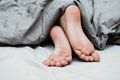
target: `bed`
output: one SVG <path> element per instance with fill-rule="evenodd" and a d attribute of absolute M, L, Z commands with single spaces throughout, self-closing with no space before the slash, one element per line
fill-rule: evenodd
<path fill-rule="evenodd" d="M 100 54 L 101 58 L 101 61 L 99 62 L 84 62 L 80 60 L 75 56 L 74 55 L 73 60 L 68 66 L 62 67 L 48 67 L 42 64 L 43 60 L 47 58 L 51 53 L 52 49 L 53 51 L 53 46 L 49 45 L 43 47 L 39 46 L 35 48 L 32 48 L 28 46 L 24 47 L 0 47 L 0 80 L 119 80 L 120 78 L 120 65 L 119 61 L 120 59 L 120 55 L 119 50 L 120 52 L 120 46 L 114 45 L 109 45 L 105 50 L 101 51 L 96 51 Z"/>
<path fill-rule="evenodd" d="M 0 80 L 119 80 L 120 78 L 119 73 L 120 75 L 120 62 L 119 64 L 120 56 L 120 45 L 119 47 L 120 41 L 120 5 L 119 7 L 120 0 L 65 0 L 13 0 L 1 0 L 0 3 L 0 58 Z M 80 8 L 81 12 L 82 20 L 82 24 L 85 32 L 87 36 L 93 43 L 96 48 L 96 51 L 100 54 L 101 60 L 100 62 L 85 62 L 77 58 L 76 55 L 73 55 L 73 60 L 68 66 L 60 67 L 48 67 L 42 64 L 43 61 L 50 55 L 54 48 L 54 46 L 51 41 L 49 45 L 49 41 L 48 37 L 49 31 L 56 21 L 64 12 L 65 8 L 71 4 L 76 5 Z M 44 41 L 44 42 L 41 46 L 40 42 L 41 43 Z M 110 44 L 108 46 L 108 43 L 112 43 Z"/>

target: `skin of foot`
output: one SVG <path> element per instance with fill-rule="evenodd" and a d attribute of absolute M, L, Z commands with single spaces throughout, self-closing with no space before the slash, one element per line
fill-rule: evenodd
<path fill-rule="evenodd" d="M 74 51 L 80 59 L 84 60 L 85 61 L 96 61 L 96 62 L 100 61 L 100 57 L 99 55 L 95 50 L 93 45 L 89 39 L 87 37 L 83 31 L 81 24 L 81 19 L 80 10 L 77 6 L 73 5 L 69 6 L 66 10 L 64 14 L 61 18 L 60 22 L 62 27 L 65 32 L 66 36 L 67 36 L 72 47 Z"/>
<path fill-rule="evenodd" d="M 45 60 L 44 60 L 43 64 L 45 64 L 47 66 L 61 67 L 62 66 L 68 65 L 72 60 L 71 48 L 69 43 L 67 39 L 65 34 L 64 33 L 64 32 L 60 26 L 55 26 L 51 29 L 50 34 L 50 35 L 55 45 L 55 48 L 51 55 Z"/>

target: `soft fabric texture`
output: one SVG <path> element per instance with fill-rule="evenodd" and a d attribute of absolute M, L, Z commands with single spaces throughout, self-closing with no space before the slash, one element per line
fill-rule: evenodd
<path fill-rule="evenodd" d="M 73 57 L 73 61 L 68 66 L 62 67 L 48 67 L 42 64 L 43 61 L 50 55 L 52 50 L 53 50 L 52 46 L 41 47 L 39 46 L 35 48 L 31 48 L 27 46 L 25 47 L 16 47 L 18 48 L 12 47 L 0 47 L 0 80 L 119 80 L 120 78 L 120 60 L 120 56 L 119 52 L 120 46 L 112 45 L 113 46 L 108 46 L 105 50 L 101 51 L 96 51 L 100 54 L 101 58 L 101 61 L 99 62 L 84 62 L 80 60 L 75 56 Z"/>
<path fill-rule="evenodd" d="M 108 41 L 111 43 L 120 44 L 120 4 L 119 6 L 120 0 L 1 0 L 0 3 L 0 44 L 8 44 L 12 45 L 23 44 L 38 44 L 44 40 L 45 40 L 47 36 L 49 33 L 50 29 L 64 12 L 67 6 L 73 4 L 77 5 L 80 9 L 82 17 L 82 24 L 84 31 L 88 37 L 92 42 L 95 46 L 96 48 L 100 49 L 104 49 Z"/>
<path fill-rule="evenodd" d="M 53 25 L 56 21 L 60 15 L 60 13 L 64 12 L 64 8 L 69 5 L 73 3 L 72 0 L 1 0 L 0 3 L 0 44 L 8 44 L 12 45 L 23 44 L 38 44 L 46 38 L 48 33 L 49 33 L 50 27 L 54 26 Z"/>
<path fill-rule="evenodd" d="M 100 49 L 104 49 L 106 45 L 107 41 L 109 41 L 111 43 L 120 44 L 120 4 L 119 6 L 120 0 L 77 0 L 77 1 L 75 0 L 76 4 L 78 5 L 81 10 L 82 16 L 82 23 L 84 30 L 86 34 L 95 46 L 96 48 Z"/>
<path fill-rule="evenodd" d="M 28 46 L 24 47 L 4 47 L 0 46 L 0 80 L 119 80 L 120 78 L 120 65 L 119 60 L 120 62 L 120 56 L 119 52 L 120 46 L 112 45 L 105 47 L 108 40 L 110 43 L 120 44 L 120 4 L 119 6 L 120 0 L 0 0 L 0 45 L 5 44 L 15 45 L 22 44 L 38 44 L 45 40 L 48 34 L 50 29 L 59 17 L 60 15 L 64 13 L 65 8 L 70 5 L 73 4 L 77 5 L 80 9 L 82 17 L 82 24 L 85 32 L 89 39 L 94 43 L 95 47 L 99 49 L 103 49 L 105 48 L 105 50 L 101 51 L 96 51 L 100 54 L 101 58 L 101 61 L 97 63 L 98 62 L 84 62 L 80 60 L 75 56 L 73 57 L 73 61 L 68 66 L 62 67 L 47 67 L 41 63 L 51 54 L 52 50 L 53 52 L 54 47 L 50 45 L 44 46 L 47 44 L 43 44 L 44 47 L 38 46 L 32 48 Z"/>

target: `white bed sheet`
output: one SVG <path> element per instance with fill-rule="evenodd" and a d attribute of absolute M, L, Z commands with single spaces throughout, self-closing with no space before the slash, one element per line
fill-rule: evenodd
<path fill-rule="evenodd" d="M 110 46 L 108 46 L 105 50 L 101 51 L 98 51 L 101 57 L 101 61 L 97 63 L 95 62 L 84 62 L 80 61 L 77 57 L 74 57 L 72 62 L 70 65 L 63 67 L 47 67 L 42 64 L 42 61 L 48 57 L 53 49 L 54 48 L 47 47 L 43 47 L 37 46 L 39 47 L 35 48 L 34 49 L 28 46 L 24 47 L 0 47 L 0 80 L 120 80 L 120 46 L 114 45 Z"/>

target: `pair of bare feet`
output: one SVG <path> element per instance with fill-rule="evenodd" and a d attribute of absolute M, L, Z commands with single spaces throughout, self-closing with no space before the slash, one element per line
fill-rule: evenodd
<path fill-rule="evenodd" d="M 60 22 L 61 25 L 59 26 L 55 26 L 51 29 L 50 34 L 51 37 L 55 45 L 55 51 L 54 49 L 53 53 L 42 63 L 48 66 L 54 66 L 58 67 L 67 65 L 68 64 L 72 61 L 72 53 L 71 48 L 72 48 L 78 57 L 83 60 L 86 61 L 92 62 L 95 61 L 97 62 L 100 61 L 100 57 L 96 52 L 93 45 L 84 33 L 81 25 L 81 18 L 80 11 L 78 7 L 74 5 L 70 5 L 72 6 L 67 7 L 65 12 L 63 16 L 61 17 Z"/>

